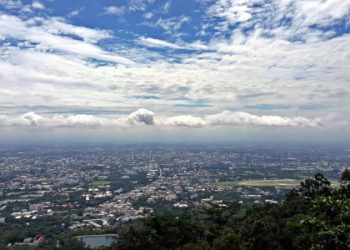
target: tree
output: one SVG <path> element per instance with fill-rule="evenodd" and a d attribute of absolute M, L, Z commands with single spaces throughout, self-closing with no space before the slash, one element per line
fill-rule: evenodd
<path fill-rule="evenodd" d="M 279 207 L 272 204 L 266 204 L 261 206 L 253 207 L 252 212 L 248 214 L 242 223 L 240 233 L 241 231 L 242 249 L 252 250 L 279 249 L 279 240 L 281 228 L 280 229 Z"/>
<path fill-rule="evenodd" d="M 213 241 L 213 250 L 240 250 L 240 237 L 237 233 L 232 230 L 226 229 L 221 236 Z"/>
<path fill-rule="evenodd" d="M 199 241 L 195 243 L 189 243 L 183 246 L 185 247 L 181 248 L 184 250 L 209 250 L 211 249 L 209 243 L 206 241 Z"/>
<path fill-rule="evenodd" d="M 306 197 L 307 198 L 313 198 L 318 195 L 330 195 L 331 191 L 330 186 L 330 181 L 320 173 L 317 173 L 312 180 L 311 178 L 310 178 L 301 183 L 301 186 L 299 190 L 302 196 Z"/>
<path fill-rule="evenodd" d="M 322 196 L 316 197 L 311 203 L 310 209 L 303 214 L 299 214 L 291 220 L 297 233 L 295 238 L 298 238 L 297 246 L 304 246 L 297 249 L 333 249 L 344 250 L 350 248 L 350 200 L 340 198 L 335 195 L 326 197 Z"/>
<path fill-rule="evenodd" d="M 340 190 L 341 194 L 345 195 L 346 197 L 350 197 L 350 170 L 348 169 L 346 169 L 342 172 L 340 181 L 341 185 Z"/>

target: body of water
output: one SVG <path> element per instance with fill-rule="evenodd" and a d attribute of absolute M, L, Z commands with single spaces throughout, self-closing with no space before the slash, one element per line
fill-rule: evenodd
<path fill-rule="evenodd" d="M 81 241 L 85 244 L 85 246 L 92 248 L 95 248 L 103 246 L 110 246 L 115 243 L 117 242 L 118 236 L 117 234 L 108 234 L 104 235 L 90 235 L 80 236 L 74 237 L 77 239 Z"/>

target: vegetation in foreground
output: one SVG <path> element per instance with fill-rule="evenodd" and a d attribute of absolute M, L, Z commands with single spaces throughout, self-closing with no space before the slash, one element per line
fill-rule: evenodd
<path fill-rule="evenodd" d="M 274 249 L 279 250 L 332 249 L 341 250 L 350 249 L 350 170 L 345 170 L 342 174 L 339 187 L 332 188 L 329 181 L 321 174 L 316 174 L 313 178 L 304 180 L 299 187 L 289 191 L 283 203 L 273 204 L 258 204 L 251 207 L 245 207 L 237 203 L 230 203 L 223 205 L 213 205 L 195 210 L 178 213 L 169 211 L 126 225 L 118 231 L 120 238 L 117 244 L 111 247 L 102 249 L 120 250 L 171 249 L 196 250 L 223 250 L 227 249 L 236 250 L 263 250 Z M 60 249 L 87 249 L 70 239 L 65 239 Z"/>
<path fill-rule="evenodd" d="M 277 204 L 259 204 L 246 209 L 237 203 L 232 203 L 225 206 L 217 206 L 205 207 L 195 211 L 181 214 L 165 213 L 128 226 L 121 234 L 121 238 L 118 244 L 114 249 L 172 249 L 219 250 L 231 249 L 235 250 L 242 249 L 250 250 L 283 249 L 295 250 L 300 249 L 350 249 L 350 171 L 346 170 L 342 173 L 339 189 L 331 188 L 330 183 L 322 174 L 316 174 L 314 178 L 305 180 L 298 189 L 294 189 L 288 193 L 284 202 Z"/>

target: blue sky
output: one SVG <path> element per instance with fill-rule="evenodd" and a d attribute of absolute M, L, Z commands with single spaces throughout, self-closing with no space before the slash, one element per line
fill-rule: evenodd
<path fill-rule="evenodd" d="M 350 135 L 350 0 L 120 0 L 44 0 L 38 1 L 16 0 L 0 0 L 0 130 L 10 138 L 13 134 L 23 133 L 38 134 L 42 132 L 56 134 L 83 129 L 92 134 L 98 133 L 120 135 L 128 131 L 138 131 L 137 136 L 161 130 L 166 134 L 196 131 L 196 133 L 241 133 L 274 134 L 275 130 L 297 133 L 302 137 L 306 134 L 336 134 L 346 136 Z"/>

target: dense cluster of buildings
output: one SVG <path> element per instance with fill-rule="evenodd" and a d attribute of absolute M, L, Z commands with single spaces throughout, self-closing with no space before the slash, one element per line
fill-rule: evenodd
<path fill-rule="evenodd" d="M 179 209 L 211 204 L 222 205 L 225 200 L 244 202 L 277 202 L 289 185 L 269 186 L 258 186 L 242 184 L 244 180 L 298 179 L 321 172 L 331 178 L 337 177 L 342 170 L 350 165 L 350 152 L 345 150 L 329 151 L 325 149 L 313 150 L 311 154 L 306 149 L 296 148 L 255 148 L 251 147 L 159 146 L 130 146 L 110 148 L 71 148 L 67 149 L 57 148 L 46 149 L 32 148 L 20 150 L 1 149 L 0 154 L 0 226 L 19 221 L 34 223 L 44 217 L 55 216 L 65 221 L 64 228 L 68 231 L 90 228 L 97 230 L 112 228 L 127 221 L 144 217 L 162 207 L 171 207 Z"/>

